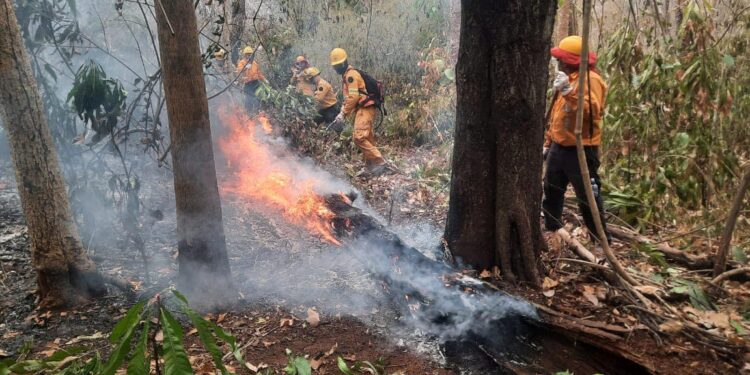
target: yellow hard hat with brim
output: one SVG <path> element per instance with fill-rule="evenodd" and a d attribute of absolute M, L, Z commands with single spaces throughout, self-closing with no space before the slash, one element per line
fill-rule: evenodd
<path fill-rule="evenodd" d="M 330 59 L 331 65 L 337 65 L 342 63 L 347 60 L 347 54 L 345 50 L 341 48 L 335 48 L 331 51 L 330 55 Z"/>
<path fill-rule="evenodd" d="M 248 46 L 243 49 L 243 54 L 252 54 L 254 51 L 254 49 L 250 46 Z"/>

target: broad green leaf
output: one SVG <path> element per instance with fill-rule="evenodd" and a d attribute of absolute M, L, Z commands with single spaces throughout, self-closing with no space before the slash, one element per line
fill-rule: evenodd
<path fill-rule="evenodd" d="M 109 339 L 110 343 L 116 343 L 120 341 L 121 337 L 134 327 L 137 326 L 140 320 L 141 313 L 145 304 L 145 301 L 140 301 L 128 310 L 126 314 L 114 327 L 110 335 Z"/>
<path fill-rule="evenodd" d="M 164 336 L 163 346 L 164 352 L 164 375 L 175 375 L 194 374 L 183 345 L 184 334 L 182 328 L 175 318 L 164 307 L 160 307 L 160 319 Z"/>
<path fill-rule="evenodd" d="M 294 359 L 293 363 L 296 370 L 296 374 L 299 375 L 311 375 L 311 366 L 307 359 L 299 356 Z"/>
<path fill-rule="evenodd" d="M 713 310 L 714 308 L 708 297 L 705 293 L 698 285 L 693 285 L 689 287 L 688 293 L 690 298 L 691 304 L 695 307 L 704 310 Z"/>
<path fill-rule="evenodd" d="M 726 67 L 731 68 L 735 65 L 735 61 L 734 57 L 728 54 L 727 54 L 723 56 L 723 62 Z"/>
<path fill-rule="evenodd" d="M 150 325 L 150 320 L 146 319 L 133 355 L 128 364 L 127 371 L 127 375 L 136 375 L 147 374 L 149 371 L 149 361 L 146 355 Z"/>
<path fill-rule="evenodd" d="M 119 330 L 116 334 L 114 328 L 110 337 L 110 341 L 117 344 L 113 349 L 108 360 L 103 369 L 101 375 L 113 375 L 122 365 L 131 348 L 131 342 L 133 335 L 141 320 L 141 315 L 145 301 L 141 301 L 128 311 L 127 315 L 114 327 Z"/>
<path fill-rule="evenodd" d="M 222 361 L 223 354 L 218 346 L 210 325 L 209 322 L 202 317 L 193 310 L 188 307 L 187 300 L 183 295 L 176 291 L 174 291 L 175 296 L 183 302 L 180 306 L 181 309 L 189 318 L 198 332 L 199 337 L 205 349 L 211 356 L 217 369 L 219 369 L 223 375 L 228 375 L 229 373 Z"/>
<path fill-rule="evenodd" d="M 341 356 L 337 357 L 337 364 L 339 369 L 343 374 L 348 375 L 356 375 L 348 366 L 346 362 Z"/>
<path fill-rule="evenodd" d="M 748 262 L 748 258 L 747 254 L 743 248 L 737 246 L 733 246 L 732 249 L 732 259 L 742 264 L 747 264 Z"/>
<path fill-rule="evenodd" d="M 747 335 L 748 333 L 748 331 L 744 328 L 740 322 L 732 320 L 730 320 L 730 325 L 734 328 L 738 335 Z"/>

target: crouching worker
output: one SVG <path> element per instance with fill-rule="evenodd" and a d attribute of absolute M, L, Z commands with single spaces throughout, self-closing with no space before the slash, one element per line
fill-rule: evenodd
<path fill-rule="evenodd" d="M 329 83 L 320 76 L 320 71 L 315 67 L 310 67 L 304 70 L 305 80 L 314 88 L 313 97 L 318 110 L 318 115 L 315 120 L 318 123 L 332 124 L 340 111 L 335 91 Z M 336 131 L 339 132 L 342 130 L 342 125 L 339 121 L 332 125 L 337 126 Z"/>
<path fill-rule="evenodd" d="M 544 155 L 547 165 L 544 181 L 544 195 L 543 206 L 546 230 L 555 231 L 563 226 L 562 217 L 565 194 L 568 184 L 572 184 L 578 201 L 578 206 L 593 240 L 598 240 L 592 213 L 588 204 L 576 150 L 576 137 L 574 133 L 578 101 L 578 88 L 579 66 L 581 59 L 582 41 L 579 36 L 570 36 L 561 41 L 559 47 L 552 48 L 551 52 L 558 62 L 559 72 L 554 82 L 555 97 L 550 118 L 549 128 L 545 135 Z M 589 71 L 584 80 L 584 102 L 582 135 L 586 159 L 599 212 L 595 213 L 600 216 L 609 240 L 610 236 L 606 229 L 602 198 L 600 194 L 601 181 L 598 172 L 600 164 L 599 155 L 599 147 L 601 143 L 601 128 L 607 87 L 602 78 L 595 69 L 596 55 L 592 51 L 589 55 Z"/>
<path fill-rule="evenodd" d="M 358 70 L 348 64 L 346 51 L 340 48 L 334 48 L 330 54 L 331 64 L 335 71 L 343 77 L 343 92 L 344 100 L 342 108 L 336 118 L 336 122 L 343 122 L 345 117 L 350 115 L 354 117 L 354 127 L 353 138 L 354 142 L 362 152 L 365 160 L 366 172 L 371 175 L 376 176 L 386 173 L 386 163 L 379 150 L 375 145 L 374 131 L 373 126 L 376 115 L 377 108 L 374 101 L 369 97 L 365 82 L 362 75 Z"/>
<path fill-rule="evenodd" d="M 256 95 L 256 91 L 260 86 L 260 82 L 267 82 L 267 81 L 260 69 L 258 64 L 255 60 L 255 52 L 252 47 L 248 46 L 243 49 L 243 58 L 237 63 L 236 71 L 239 76 L 238 80 L 242 86 L 245 97 L 245 107 L 249 116 L 254 116 L 260 108 L 260 102 Z"/>

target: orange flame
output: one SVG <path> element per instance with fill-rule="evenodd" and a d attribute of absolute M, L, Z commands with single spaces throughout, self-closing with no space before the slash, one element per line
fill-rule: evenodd
<path fill-rule="evenodd" d="M 230 178 L 222 184 L 221 191 L 279 210 L 284 218 L 293 224 L 304 227 L 310 231 L 321 236 L 327 241 L 340 246 L 340 242 L 333 236 L 331 220 L 336 216 L 325 204 L 324 200 L 314 189 L 319 183 L 313 179 L 302 179 L 286 164 L 281 162 L 273 153 L 269 146 L 256 138 L 257 124 L 266 134 L 272 127 L 267 118 L 261 114 L 254 120 L 248 117 L 243 110 L 223 108 L 219 111 L 219 118 L 229 132 L 218 140 L 218 145 L 233 172 Z"/>

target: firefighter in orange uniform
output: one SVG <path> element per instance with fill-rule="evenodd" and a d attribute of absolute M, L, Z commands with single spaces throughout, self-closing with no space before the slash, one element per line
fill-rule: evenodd
<path fill-rule="evenodd" d="M 237 63 L 236 71 L 239 76 L 238 80 L 242 86 L 245 97 L 245 105 L 248 115 L 252 116 L 260 109 L 260 103 L 256 95 L 256 91 L 260 85 L 260 81 L 267 82 L 267 81 L 260 69 L 258 64 L 255 60 L 255 56 L 253 48 L 248 46 L 243 49 L 243 58 Z M 249 61 L 252 61 L 249 67 L 247 66 Z"/>
<path fill-rule="evenodd" d="M 337 105 L 338 101 L 335 92 L 330 84 L 320 76 L 320 71 L 315 67 L 310 67 L 304 70 L 305 85 L 313 88 L 313 92 L 305 95 L 313 96 L 315 102 L 318 109 L 319 116 L 316 117 L 316 122 L 323 122 L 327 124 L 333 124 L 340 110 Z M 333 129 L 338 132 L 342 131 L 341 127 Z"/>
<path fill-rule="evenodd" d="M 545 142 L 543 154 L 547 164 L 544 180 L 544 193 L 543 208 L 547 230 L 554 231 L 562 227 L 562 216 L 565 192 L 569 183 L 573 186 L 584 221 L 593 239 L 597 240 L 595 226 L 585 193 L 583 180 L 577 158 L 575 128 L 578 103 L 578 89 L 579 66 L 581 59 L 582 41 L 579 36 L 570 36 L 562 40 L 559 46 L 552 49 L 552 56 L 558 60 L 559 72 L 553 84 L 556 94 L 550 118 L 549 128 L 545 135 Z M 606 229 L 602 199 L 600 193 L 601 182 L 598 170 L 600 165 L 599 154 L 599 147 L 601 143 L 601 127 L 607 89 L 606 84 L 596 70 L 596 54 L 592 52 L 589 55 L 589 73 L 584 79 L 584 103 L 582 135 L 587 164 L 601 219 L 609 240 L 611 236 Z"/>
<path fill-rule="evenodd" d="M 314 89 L 311 85 L 309 85 L 304 74 L 305 69 L 310 67 L 309 63 L 304 55 L 299 55 L 301 56 L 297 56 L 291 70 L 292 75 L 290 79 L 290 85 L 294 85 L 300 93 L 305 95 L 312 96 Z"/>
<path fill-rule="evenodd" d="M 330 62 L 335 71 L 343 76 L 343 90 L 344 100 L 341 112 L 336 116 L 335 122 L 343 122 L 345 117 L 350 115 L 354 117 L 354 125 L 353 140 L 363 153 L 367 172 L 375 176 L 382 174 L 386 171 L 386 163 L 380 152 L 375 145 L 373 124 L 376 116 L 377 109 L 373 101 L 367 95 L 365 83 L 360 73 L 348 64 L 346 51 L 340 48 L 334 48 L 330 54 Z"/>

